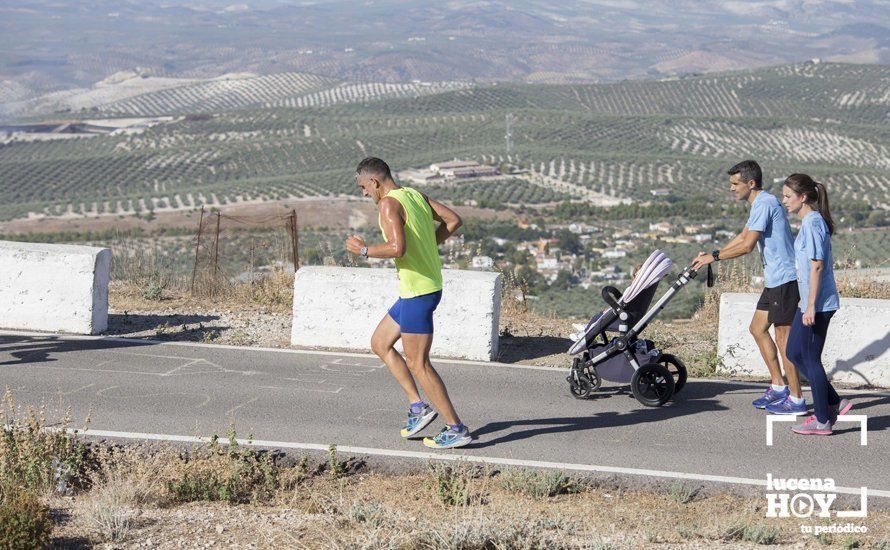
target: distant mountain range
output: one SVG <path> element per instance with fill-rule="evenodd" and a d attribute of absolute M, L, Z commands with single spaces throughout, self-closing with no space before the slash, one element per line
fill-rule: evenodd
<path fill-rule="evenodd" d="M 826 60 L 884 64 L 890 59 L 890 15 L 885 1 L 763 0 L 754 2 L 732 1 L 543 0 L 447 1 L 400 0 L 287 2 L 267 1 L 96 0 L 89 2 L 62 0 L 6 0 L 0 7 L 0 102 L 25 100 L 50 92 L 89 86 L 119 71 L 134 71 L 150 77 L 207 78 L 235 72 L 262 74 L 298 72 L 339 79 L 382 82 L 439 81 L 508 81 L 554 83 L 593 82 L 750 68 L 820 57 Z"/>

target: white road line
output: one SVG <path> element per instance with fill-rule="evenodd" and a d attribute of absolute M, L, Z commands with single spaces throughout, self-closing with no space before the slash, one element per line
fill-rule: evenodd
<path fill-rule="evenodd" d="M 643 469 L 541 461 L 443 453 L 408 451 L 336 445 L 337 451 L 349 454 L 383 456 L 429 460 L 462 461 L 486 464 L 569 470 L 583 472 L 608 473 L 714 482 L 767 487 L 767 479 L 759 479 Z M 210 442 L 210 438 L 203 437 L 87 429 L 83 431 L 67 428 L 66 433 L 95 437 L 105 437 L 125 439 L 164 441 L 187 443 L 205 444 Z M 329 451 L 330 445 L 324 444 L 236 439 L 238 445 L 259 447 L 321 451 Z M 837 487 L 835 492 L 856 495 L 861 495 L 861 487 Z M 869 489 L 868 496 L 890 498 L 890 491 Z M 228 444 L 228 439 L 219 438 L 218 444 Z"/>

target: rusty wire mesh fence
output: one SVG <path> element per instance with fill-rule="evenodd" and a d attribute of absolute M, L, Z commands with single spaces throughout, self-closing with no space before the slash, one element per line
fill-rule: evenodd
<path fill-rule="evenodd" d="M 296 212 L 263 216 L 243 216 L 227 214 L 221 211 L 206 212 L 202 209 L 194 241 L 194 251 L 189 289 L 193 295 L 214 296 L 235 284 L 261 282 L 268 277 L 291 278 L 299 266 L 299 242 Z"/>

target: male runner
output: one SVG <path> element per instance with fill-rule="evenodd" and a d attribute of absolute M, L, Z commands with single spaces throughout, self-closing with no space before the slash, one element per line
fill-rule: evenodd
<path fill-rule="evenodd" d="M 756 407 L 777 414 L 803 415 L 807 413 L 807 404 L 802 395 L 797 371 L 786 355 L 786 343 L 799 298 L 792 234 L 785 210 L 777 198 L 762 188 L 762 169 L 754 160 L 746 160 L 735 165 L 728 171 L 730 190 L 737 200 L 749 202 L 751 206 L 748 220 L 742 232 L 723 248 L 710 253 L 702 252 L 692 261 L 692 268 L 697 269 L 715 261 L 739 257 L 751 252 L 756 246 L 760 251 L 764 268 L 765 284 L 749 329 L 770 372 L 771 383 L 762 396 L 752 403 Z M 789 384 L 785 384 L 777 355 L 777 345 Z M 769 326 L 775 325 L 775 341 L 770 337 Z"/>
<path fill-rule="evenodd" d="M 385 242 L 367 246 L 360 237 L 353 235 L 346 240 L 346 248 L 351 253 L 374 258 L 392 258 L 396 264 L 400 297 L 379 323 L 372 337 L 371 348 L 384 362 L 406 393 L 410 405 L 407 423 L 400 433 L 404 437 L 410 437 L 421 431 L 435 419 L 439 410 L 447 424 L 437 436 L 422 440 L 427 447 L 443 449 L 466 446 L 472 439 L 468 428 L 462 424 L 453 406 L 443 382 L 428 358 L 433 338 L 433 314 L 442 296 L 442 275 L 438 247 L 462 225 L 462 220 L 453 210 L 411 188 L 401 187 L 393 180 L 389 166 L 380 158 L 368 157 L 357 166 L 355 178 L 365 197 L 371 197 L 378 206 L 380 226 Z M 419 382 L 432 407 L 426 404 L 420 396 L 415 380 Z M 401 338 L 405 359 L 392 347 Z"/>

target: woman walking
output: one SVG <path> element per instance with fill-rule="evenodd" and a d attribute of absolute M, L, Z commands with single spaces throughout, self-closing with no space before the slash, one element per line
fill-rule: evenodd
<path fill-rule="evenodd" d="M 834 232 L 834 224 L 829 211 L 829 202 L 825 186 L 804 174 L 793 174 L 785 180 L 783 187 L 783 203 L 789 213 L 796 214 L 801 218 L 801 228 L 795 240 L 794 246 L 800 301 L 792 323 L 786 349 L 787 356 L 810 383 L 815 412 L 802 423 L 791 428 L 793 432 L 804 435 L 830 435 L 837 416 L 845 414 L 853 406 L 847 399 L 841 399 L 828 380 L 821 359 L 830 320 L 839 307 L 839 298 L 834 278 L 830 237 Z"/>

